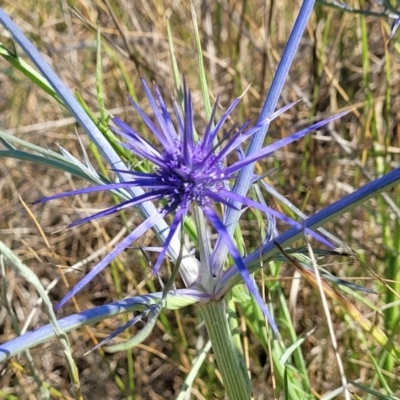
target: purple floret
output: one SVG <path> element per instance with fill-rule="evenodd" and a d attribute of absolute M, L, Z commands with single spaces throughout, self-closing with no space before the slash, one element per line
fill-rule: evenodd
<path fill-rule="evenodd" d="M 172 213 L 173 217 L 170 229 L 154 267 L 154 274 L 158 271 L 165 256 L 170 242 L 194 204 L 201 207 L 206 217 L 224 242 L 239 270 L 244 281 L 257 300 L 276 332 L 276 326 L 244 264 L 234 243 L 222 221 L 213 207 L 214 203 L 221 203 L 228 207 L 233 207 L 232 202 L 238 202 L 247 207 L 254 207 L 272 217 L 277 218 L 292 226 L 297 227 L 302 226 L 279 212 L 230 190 L 231 185 L 240 170 L 246 166 L 270 155 L 278 149 L 303 137 L 310 132 L 346 114 L 341 113 L 317 123 L 290 136 L 280 140 L 248 156 L 239 157 L 239 161 L 227 166 L 226 159 L 231 153 L 238 150 L 243 142 L 261 128 L 290 108 L 293 104 L 288 105 L 274 113 L 271 117 L 248 129 L 248 122 L 219 140 L 219 135 L 226 121 L 241 99 L 236 99 L 216 123 L 214 121 L 218 106 L 218 99 L 213 109 L 211 118 L 200 140 L 195 140 L 193 107 L 190 91 L 184 86 L 184 115 L 180 113 L 178 105 L 174 102 L 174 123 L 156 86 L 154 96 L 143 78 L 144 89 L 154 115 L 154 121 L 148 117 L 138 104 L 131 99 L 131 103 L 149 130 L 158 140 L 160 147 L 155 147 L 132 128 L 117 118 L 113 118 L 113 130 L 124 139 L 122 145 L 137 157 L 151 161 L 154 165 L 153 171 L 148 173 L 133 171 L 120 171 L 130 175 L 132 179 L 128 182 L 112 183 L 59 194 L 41 199 L 37 202 L 103 190 L 115 190 L 138 186 L 146 192 L 142 195 L 125 201 L 89 217 L 73 222 L 72 226 L 93 220 L 148 201 L 164 200 L 157 213 L 151 216 L 138 226 L 78 283 L 61 301 L 56 308 L 60 308 L 118 255 L 161 219 Z M 309 230 L 304 230 L 326 245 L 331 246 L 325 238 Z"/>

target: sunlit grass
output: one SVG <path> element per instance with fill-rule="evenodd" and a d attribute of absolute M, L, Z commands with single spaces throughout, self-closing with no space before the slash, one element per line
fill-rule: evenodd
<path fill-rule="evenodd" d="M 285 149 L 257 166 L 260 174 L 271 172 L 266 180 L 308 215 L 399 165 L 398 97 L 397 40 L 384 47 L 390 29 L 386 20 L 345 13 L 317 5 L 281 98 L 281 105 L 300 99 L 304 100 L 272 125 L 267 142 L 286 136 L 316 117 L 326 116 L 348 107 L 356 107 L 353 113 L 334 126 Z M 165 15 L 169 17 L 177 62 L 193 93 L 195 106 L 206 121 L 200 85 L 190 9 L 186 3 L 142 2 L 140 6 L 124 0 L 107 4 L 88 0 L 76 2 L 72 8 L 44 0 L 39 2 L 6 1 L 3 7 L 52 63 L 56 71 L 92 112 L 95 123 L 106 131 L 109 110 L 127 122 L 141 128 L 140 122 L 128 104 L 128 94 L 141 101 L 139 73 L 163 87 L 165 97 L 173 96 L 177 73 L 171 67 Z M 312 399 L 335 390 L 341 384 L 318 291 L 299 276 L 291 263 L 276 261 L 256 276 L 274 313 L 287 348 L 309 333 L 288 359 L 287 369 L 271 368 L 272 357 L 280 358 L 284 351 L 268 336 L 262 316 L 242 291 L 234 291 L 242 324 L 238 326 L 254 388 L 255 398 L 271 398 L 274 389 L 290 398 Z M 136 225 L 141 219 L 132 211 L 115 218 L 51 235 L 75 219 L 113 202 L 112 196 L 100 193 L 60 200 L 35 208 L 35 214 L 50 244 L 49 249 L 19 202 L 18 193 L 27 203 L 48 194 L 83 186 L 82 181 L 52 169 L 10 159 L 0 159 L 2 212 L 0 216 L 0 238 L 38 275 L 45 287 L 63 271 L 102 247 L 106 253 L 109 241 L 122 230 Z M 127 319 L 123 315 L 69 335 L 85 398 L 175 398 L 190 371 L 192 362 L 208 340 L 196 307 L 162 314 L 152 335 L 136 349 L 111 355 L 101 350 L 82 356 Z M 197 8 L 210 99 L 221 95 L 222 110 L 251 84 L 231 126 L 258 114 L 299 5 L 292 2 L 277 2 L 272 9 L 263 2 L 218 1 L 207 7 Z M 359 259 L 332 256 L 321 260 L 332 273 L 376 290 L 379 294 L 362 296 L 384 312 L 380 316 L 360 300 L 347 296 L 370 322 L 383 329 L 399 349 L 400 223 L 397 214 L 382 196 L 325 227 L 357 251 Z M 0 63 L 1 127 L 30 142 L 58 151 L 55 141 L 83 161 L 82 150 L 71 121 L 56 125 L 70 115 L 49 95 L 38 89 L 25 75 L 3 59 Z M 369 335 L 362 331 L 349 313 L 332 301 L 330 310 L 347 378 L 388 396 L 399 392 L 399 364 Z M 159 289 L 159 282 L 150 277 L 148 266 L 155 258 L 135 250 L 124 253 L 70 305 L 63 308 L 64 315 L 114 300 Z M 58 346 L 52 343 L 31 351 L 36 370 L 53 398 L 71 398 L 71 388 L 64 359 Z M 41 399 L 38 384 L 23 357 L 21 369 L 13 360 L 5 365 L 0 395 L 7 399 Z M 21 327 L 38 299 L 35 290 L 6 268 L 4 293 Z M 209 354 L 192 386 L 192 398 L 222 398 L 224 393 L 213 355 Z M 242 225 L 242 239 L 248 250 L 258 247 L 263 226 L 250 211 Z M 89 267 L 80 265 L 78 274 L 67 273 L 49 295 L 56 303 Z M 6 341 L 17 334 L 4 307 L 0 313 L 1 341 Z M 86 137 L 80 134 L 93 164 L 106 176 L 110 172 Z M 39 308 L 28 329 L 42 325 L 48 320 Z M 400 205 L 400 191 L 396 188 L 387 193 L 396 207 Z M 159 245 L 150 232 L 142 238 L 141 246 Z M 96 47 L 97 22 L 102 34 L 101 54 Z M 287 211 L 282 204 L 267 196 L 265 200 L 275 208 Z M 2 30 L 1 42 L 10 50 L 13 45 Z M 391 290 L 376 278 L 366 267 L 371 269 L 395 291 Z M 124 341 L 133 336 L 140 326 L 125 333 Z M 362 398 L 367 398 L 366 392 L 352 388 Z M 343 142 L 338 145 L 335 132 Z M 102 58 L 96 65 L 96 55 Z"/>

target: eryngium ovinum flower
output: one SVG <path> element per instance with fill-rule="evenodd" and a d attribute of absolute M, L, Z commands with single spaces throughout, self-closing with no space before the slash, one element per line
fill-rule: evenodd
<path fill-rule="evenodd" d="M 300 229 L 301 225 L 275 210 L 232 191 L 231 187 L 239 171 L 246 166 L 271 155 L 274 151 L 299 139 L 344 114 L 342 113 L 326 119 L 276 142 L 248 156 L 240 156 L 236 162 L 227 165 L 227 157 L 232 153 L 240 153 L 242 143 L 266 124 L 290 108 L 293 104 L 284 107 L 276 112 L 267 119 L 250 128 L 248 122 L 220 137 L 224 124 L 241 99 L 237 98 L 229 107 L 218 121 L 215 121 L 218 105 L 218 99 L 213 109 L 212 115 L 204 132 L 199 132 L 199 140 L 195 139 L 193 103 L 190 91 L 184 87 L 184 112 L 182 113 L 177 103 L 173 102 L 174 120 L 168 110 L 158 88 L 154 87 L 155 97 L 144 80 L 142 80 L 145 92 L 154 115 L 154 119 L 149 118 L 138 104 L 131 100 L 133 106 L 151 133 L 158 141 L 160 146 L 153 145 L 138 132 L 117 118 L 112 119 L 115 126 L 110 128 L 124 139 L 123 146 L 139 158 L 150 161 L 154 166 L 152 172 L 142 172 L 134 170 L 122 171 L 133 178 L 129 181 L 106 184 L 63 193 L 40 199 L 39 202 L 75 195 L 105 190 L 112 190 L 137 186 L 142 188 L 146 193 L 88 217 L 72 222 L 71 227 L 93 220 L 148 201 L 160 200 L 158 212 L 148 218 L 138 226 L 77 284 L 61 301 L 56 308 L 61 307 L 119 254 L 159 221 L 169 214 L 173 215 L 170 229 L 152 272 L 157 273 L 166 254 L 169 244 L 194 204 L 201 208 L 209 222 L 224 242 L 244 281 L 257 300 L 273 327 L 275 326 L 261 297 L 243 262 L 241 257 L 220 216 L 214 208 L 217 202 L 226 207 L 233 207 L 232 202 L 238 202 L 247 207 L 253 207 L 261 211 L 271 218 L 277 218 Z M 305 230 L 324 244 L 330 245 L 328 241 L 316 233 Z"/>

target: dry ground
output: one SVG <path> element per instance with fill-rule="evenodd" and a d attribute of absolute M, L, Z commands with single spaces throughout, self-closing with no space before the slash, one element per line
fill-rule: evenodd
<path fill-rule="evenodd" d="M 351 156 L 324 130 L 282 151 L 259 165 L 261 171 L 280 168 L 271 178 L 272 183 L 295 204 L 311 214 L 368 182 L 355 160 L 374 177 L 399 165 L 400 142 L 399 115 L 399 58 L 396 39 L 386 48 L 388 20 L 349 14 L 318 6 L 309 23 L 280 102 L 280 106 L 299 99 L 303 100 L 272 126 L 268 140 L 280 138 L 309 123 L 314 116 L 322 117 L 347 107 L 356 108 L 335 127 Z M 126 71 L 139 99 L 143 98 L 138 72 L 160 85 L 166 98 L 173 94 L 173 81 L 166 34 L 166 14 L 170 18 L 179 65 L 193 91 L 200 127 L 204 121 L 196 69 L 196 57 L 188 1 L 140 1 L 115 0 L 111 5 L 119 22 L 117 27 L 105 2 L 99 0 L 55 1 L 45 0 L 33 1 L 3 0 L 2 5 L 72 90 L 77 90 L 94 112 L 98 111 L 95 87 L 95 25 L 99 23 L 107 49 L 103 50 L 102 68 L 106 107 L 132 125 L 139 123 L 136 114 L 130 109 L 122 71 Z M 64 199 L 30 207 L 48 241 L 47 245 L 20 199 L 28 203 L 42 196 L 83 186 L 84 182 L 58 171 L 12 159 L 0 159 L 0 237 L 38 276 L 45 286 L 57 278 L 61 281 L 49 294 L 56 303 L 99 257 L 81 266 L 78 273 L 63 275 L 64 269 L 90 257 L 97 250 L 103 248 L 125 227 L 122 218 L 114 217 L 68 230 L 62 230 L 69 222 L 112 204 L 112 197 L 106 193 Z M 251 83 L 251 87 L 230 125 L 257 117 L 300 2 L 220 1 L 195 2 L 204 47 L 211 97 L 220 94 L 223 109 Z M 158 324 L 150 338 L 130 354 L 105 355 L 101 352 L 85 353 L 121 323 L 120 317 L 72 333 L 70 337 L 84 395 L 88 399 L 173 399 L 190 369 L 190 360 L 207 338 L 195 308 L 178 313 L 168 313 Z M 56 149 L 58 142 L 78 158 L 82 156 L 75 125 L 66 111 L 2 59 L 0 63 L 0 128 L 31 142 Z M 381 200 L 375 199 L 351 213 L 341 217 L 327 228 L 358 251 L 361 259 L 383 277 L 393 250 L 387 239 L 396 222 Z M 317 330 L 302 347 L 314 393 L 322 394 L 338 386 L 340 381 L 317 293 L 303 282 L 293 312 L 299 335 L 317 325 Z M 65 315 L 126 296 L 150 291 L 159 285 L 149 277 L 146 260 L 135 250 L 128 250 L 114 265 L 99 276 L 60 312 Z M 363 343 L 342 312 L 332 306 L 332 316 L 349 378 L 371 378 L 373 370 L 365 351 L 379 352 L 369 340 Z M 51 388 L 53 398 L 72 398 L 70 383 L 60 345 L 52 342 L 32 350 L 36 368 Z M 22 355 L 2 366 L 0 392 L 5 398 L 39 399 L 37 388 Z M 38 299 L 37 292 L 6 268 L 7 298 L 21 329 Z M 248 340 L 252 374 L 257 399 L 269 398 L 271 378 L 268 358 L 249 330 L 243 330 L 243 337 Z M 379 306 L 392 301 L 360 263 L 334 258 L 330 268 L 336 275 L 368 279 L 356 281 L 381 291 L 381 295 L 370 299 Z M 224 398 L 211 355 L 194 384 L 193 398 Z M 0 343 L 16 336 L 5 307 L 0 310 Z M 250 249 L 259 243 L 253 221 L 243 221 L 243 231 Z M 281 283 L 289 300 L 294 269 L 286 265 Z M 39 309 L 33 314 L 28 330 L 47 323 L 47 316 Z M 140 220 L 133 210 L 126 214 L 133 225 Z M 154 244 L 153 236 L 151 232 L 141 239 L 143 244 Z M 5 31 L 0 30 L 1 42 L 11 46 Z M 390 193 L 394 200 L 399 199 L 398 190 Z M 399 376 L 399 366 L 389 372 Z M 134 381 L 127 375 L 134 370 Z M 398 331 L 393 340 L 399 341 Z"/>

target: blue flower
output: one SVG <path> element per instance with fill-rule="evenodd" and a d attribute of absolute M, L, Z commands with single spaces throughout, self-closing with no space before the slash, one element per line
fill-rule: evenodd
<path fill-rule="evenodd" d="M 153 162 L 154 168 L 152 172 L 146 173 L 133 170 L 123 172 L 133 177 L 129 181 L 106 184 L 63 193 L 41 199 L 37 203 L 68 196 L 105 190 L 125 189 L 136 186 L 141 188 L 146 192 L 138 197 L 129 199 L 98 213 L 74 222 L 69 226 L 75 226 L 148 201 L 159 201 L 159 209 L 138 226 L 78 283 L 61 301 L 56 308 L 60 308 L 118 255 L 160 220 L 170 214 L 174 216 L 169 231 L 154 268 L 155 273 L 159 270 L 171 240 L 194 204 L 200 207 L 211 224 L 220 236 L 238 268 L 244 281 L 255 296 L 266 314 L 269 314 L 251 278 L 234 243 L 220 217 L 213 207 L 214 203 L 220 203 L 227 207 L 233 207 L 232 202 L 238 202 L 247 207 L 254 207 L 265 213 L 270 217 L 277 218 L 297 228 L 302 225 L 265 205 L 231 191 L 231 186 L 240 170 L 246 166 L 270 155 L 276 150 L 303 137 L 307 134 L 340 117 L 346 113 L 335 115 L 274 143 L 248 156 L 243 155 L 231 165 L 227 165 L 226 160 L 231 153 L 239 150 L 243 142 L 266 124 L 290 108 L 293 104 L 288 105 L 277 111 L 269 118 L 249 129 L 249 121 L 237 129 L 233 129 L 221 137 L 222 128 L 241 98 L 235 100 L 215 124 L 215 118 L 218 107 L 218 98 L 213 109 L 211 118 L 204 132 L 197 141 L 195 138 L 193 105 L 190 91 L 184 86 L 184 115 L 174 100 L 174 120 L 173 120 L 157 87 L 154 87 L 155 97 L 143 78 L 144 89 L 154 115 L 154 120 L 150 119 L 136 102 L 130 100 L 133 106 L 160 145 L 156 147 L 132 128 L 117 118 L 113 118 L 113 130 L 124 139 L 122 145 L 138 157 Z M 329 247 L 329 242 L 318 234 L 304 229 Z"/>

